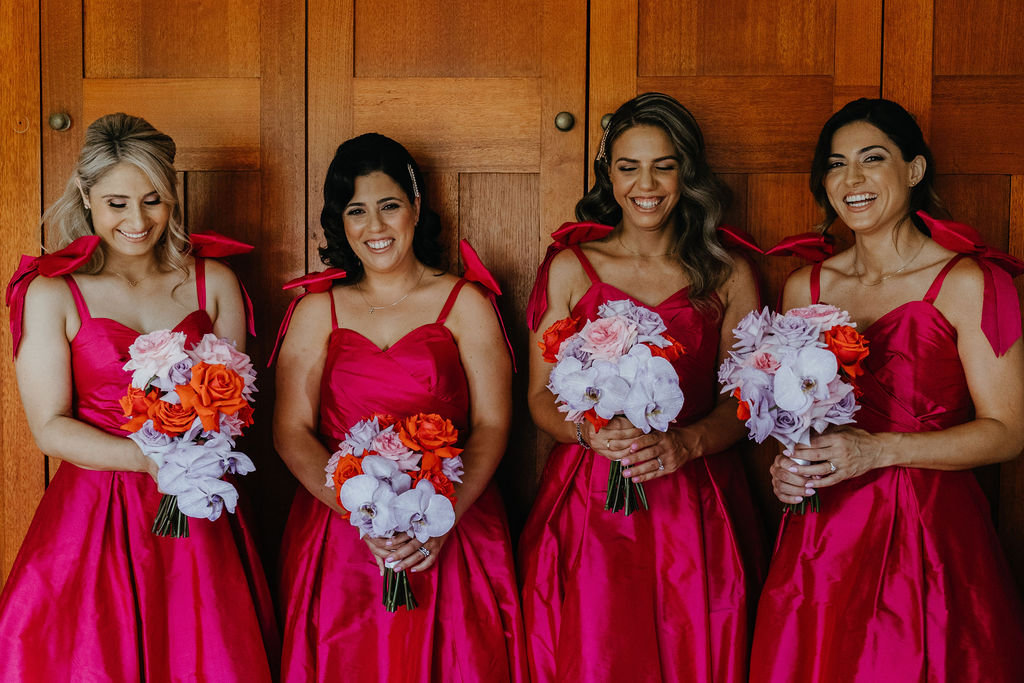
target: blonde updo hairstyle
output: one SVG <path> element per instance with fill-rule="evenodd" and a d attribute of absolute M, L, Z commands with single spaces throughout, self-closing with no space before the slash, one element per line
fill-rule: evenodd
<path fill-rule="evenodd" d="M 86 130 L 84 143 L 74 172 L 68 182 L 63 194 L 43 215 L 41 223 L 49 229 L 57 249 L 65 247 L 78 238 L 95 233 L 90 212 L 85 206 L 82 194 L 88 195 L 91 189 L 109 170 L 122 163 L 133 165 L 148 178 L 161 200 L 171 208 L 167 228 L 155 248 L 158 260 L 188 276 L 187 256 L 192 248 L 184 225 L 175 169 L 173 165 L 176 147 L 171 137 L 157 130 L 142 118 L 122 113 L 113 113 L 97 119 Z M 102 270 L 104 263 L 103 249 L 97 249 L 90 260 L 78 272 L 94 274 Z"/>

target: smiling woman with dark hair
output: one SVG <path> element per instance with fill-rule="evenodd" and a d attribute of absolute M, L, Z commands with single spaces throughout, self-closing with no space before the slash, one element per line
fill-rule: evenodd
<path fill-rule="evenodd" d="M 920 210 L 935 208 L 933 160 L 915 119 L 895 101 L 862 99 L 847 104 L 826 123 L 820 135 L 812 167 L 811 191 L 826 213 L 826 224 L 839 219 L 855 234 L 855 246 L 791 275 L 784 288 L 784 309 L 825 302 L 847 310 L 870 345 L 863 376 L 857 379 L 860 406 L 855 425 L 837 428 L 777 456 L 771 470 L 775 494 L 782 503 L 795 504 L 822 489 L 820 512 L 785 516 L 758 612 L 751 668 L 752 682 L 1021 681 L 1024 610 L 1000 549 L 987 502 L 969 468 L 1012 460 L 1024 447 L 1024 359 L 1019 302 L 1010 276 L 1024 272 L 1024 263 L 988 247 L 969 226 L 936 219 Z"/>

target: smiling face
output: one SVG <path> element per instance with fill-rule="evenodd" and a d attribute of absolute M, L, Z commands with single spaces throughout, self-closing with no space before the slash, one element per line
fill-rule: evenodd
<path fill-rule="evenodd" d="M 160 196 L 147 176 L 135 166 L 127 163 L 119 163 L 100 177 L 83 197 L 91 212 L 93 229 L 100 238 L 108 251 L 129 256 L 141 255 L 151 252 L 166 230 L 172 208 Z"/>
<path fill-rule="evenodd" d="M 657 231 L 672 224 L 673 213 L 680 196 L 680 162 L 678 155 L 667 134 L 660 128 L 654 126 L 639 125 L 625 131 L 613 142 L 609 173 L 615 200 L 622 209 L 623 228 Z"/>
<path fill-rule="evenodd" d="M 834 133 L 824 185 L 830 202 L 840 218 L 855 232 L 892 228 L 909 213 L 911 189 L 924 176 L 925 160 L 921 155 L 908 162 L 904 160 L 896 143 L 875 126 L 862 120 L 844 126 Z"/>
<path fill-rule="evenodd" d="M 408 259 L 415 259 L 412 249 L 413 239 L 419 214 L 419 199 L 411 202 L 399 184 L 387 174 L 378 171 L 355 178 L 353 196 L 344 209 L 344 226 L 347 239 L 356 256 L 367 270 L 388 271 L 407 263 Z"/>

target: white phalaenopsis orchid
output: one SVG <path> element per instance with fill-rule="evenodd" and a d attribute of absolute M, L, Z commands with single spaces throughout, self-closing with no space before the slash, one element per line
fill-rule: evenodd
<path fill-rule="evenodd" d="M 209 477 L 192 480 L 192 485 L 184 492 L 177 495 L 177 504 L 180 511 L 189 517 L 204 518 L 213 521 L 217 519 L 224 509 L 234 513 L 238 498 L 238 493 L 232 485 L 220 479 Z"/>
<path fill-rule="evenodd" d="M 436 493 L 432 484 L 426 480 L 420 480 L 416 487 L 399 495 L 393 506 L 397 529 L 408 533 L 422 543 L 434 537 L 438 537 L 446 533 L 454 526 L 455 518 L 454 508 L 450 500 L 444 496 Z"/>
<path fill-rule="evenodd" d="M 342 506 L 350 512 L 350 523 L 359 529 L 360 538 L 368 534 L 373 537 L 392 537 L 395 532 L 393 505 L 397 495 L 388 483 L 368 474 L 355 476 L 345 481 L 340 490 L 339 497 Z"/>
<path fill-rule="evenodd" d="M 803 413 L 816 401 L 827 399 L 829 395 L 828 389 L 830 382 L 837 377 L 838 365 L 834 354 L 826 349 L 810 346 L 800 349 L 792 360 L 781 364 L 775 375 L 773 389 L 776 404 L 780 409 L 796 413 Z"/>
<path fill-rule="evenodd" d="M 662 357 L 649 357 L 639 364 L 624 405 L 624 414 L 631 423 L 645 433 L 649 433 L 652 428 L 662 432 L 667 431 L 669 424 L 680 411 L 685 400 L 672 364 Z"/>
<path fill-rule="evenodd" d="M 379 480 L 386 484 L 397 494 L 403 493 L 411 488 L 412 480 L 410 475 L 400 470 L 399 466 L 396 462 L 380 456 L 372 455 L 366 455 L 362 461 L 363 473 Z"/>

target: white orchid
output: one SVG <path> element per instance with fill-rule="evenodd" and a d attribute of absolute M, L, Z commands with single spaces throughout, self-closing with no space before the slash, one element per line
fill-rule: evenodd
<path fill-rule="evenodd" d="M 793 358 L 782 363 L 775 375 L 773 389 L 776 404 L 780 409 L 796 413 L 804 413 L 816 401 L 827 399 L 829 395 L 829 385 L 838 373 L 838 366 L 834 354 L 826 349 L 810 346 L 799 349 Z"/>
<path fill-rule="evenodd" d="M 454 508 L 450 500 L 442 495 L 436 494 L 433 486 L 428 480 L 420 480 L 415 488 L 408 490 L 397 497 L 393 506 L 398 530 L 407 532 L 421 543 L 446 533 L 454 526 L 455 518 Z"/>
<path fill-rule="evenodd" d="M 341 488 L 339 496 L 341 505 L 350 512 L 350 522 L 359 529 L 360 538 L 368 534 L 373 537 L 392 537 L 395 532 L 394 516 L 392 508 L 397 496 L 388 483 L 368 474 L 355 476 L 345 481 Z"/>
<path fill-rule="evenodd" d="M 190 517 L 203 518 L 213 521 L 219 517 L 224 509 L 234 513 L 238 498 L 238 493 L 232 485 L 220 479 L 210 477 L 192 480 L 193 485 L 187 490 L 177 496 L 178 509 L 184 514 Z"/>
<path fill-rule="evenodd" d="M 645 433 L 649 433 L 652 428 L 662 432 L 667 431 L 669 424 L 681 410 L 684 400 L 676 372 L 669 361 L 661 357 L 649 357 L 639 365 L 624 404 L 624 414 L 631 423 Z"/>

